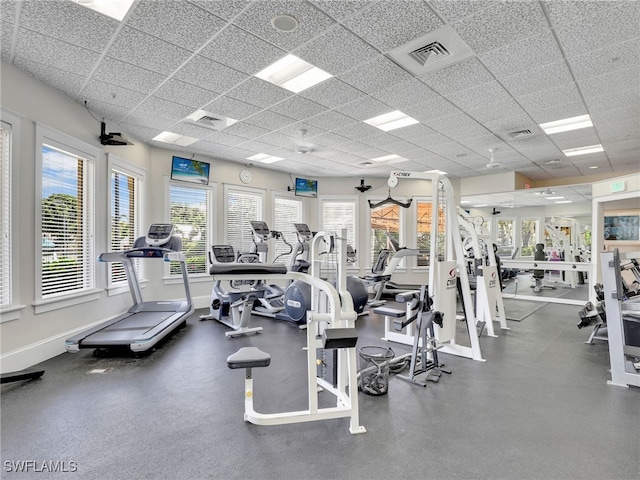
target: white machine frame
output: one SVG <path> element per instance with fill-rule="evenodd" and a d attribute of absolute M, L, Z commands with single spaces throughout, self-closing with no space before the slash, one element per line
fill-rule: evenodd
<path fill-rule="evenodd" d="M 307 370 L 308 408 L 304 410 L 267 414 L 256 412 L 253 405 L 253 379 L 249 374 L 245 378 L 245 420 L 258 425 L 278 425 L 349 417 L 350 421 L 349 431 L 353 434 L 363 433 L 367 430 L 361 425 L 359 419 L 356 347 L 337 348 L 337 387 L 317 376 L 317 365 L 316 350 L 323 347 L 323 342 L 318 333 L 334 329 L 355 328 L 356 314 L 351 296 L 346 288 L 346 230 L 342 230 L 338 238 L 338 269 L 337 288 L 318 277 L 320 269 L 320 243 L 327 233 L 322 231 L 315 235 L 312 244 L 312 256 L 311 275 L 290 271 L 284 274 L 262 274 L 261 280 L 300 280 L 312 286 L 312 310 L 307 312 Z M 214 274 L 214 280 L 252 280 L 256 278 L 255 274 Z M 319 408 L 319 390 L 333 394 L 336 399 L 335 407 Z M 326 310 L 322 305 L 326 301 Z"/>
<path fill-rule="evenodd" d="M 438 259 L 436 231 L 432 233 L 429 255 L 429 294 L 433 300 L 433 309 L 444 313 L 444 327 L 435 326 L 435 337 L 442 346 L 439 352 L 470 358 L 477 361 L 485 361 L 482 357 L 476 326 L 476 322 L 460 233 L 452 184 L 447 177 L 436 173 L 397 171 L 392 171 L 388 180 L 389 187 L 393 188 L 398 184 L 400 179 L 415 180 L 427 180 L 432 182 L 432 225 L 437 228 L 440 207 L 438 191 L 442 190 L 445 198 L 446 224 L 445 232 L 446 258 L 443 262 Z M 464 346 L 456 343 L 456 327 L 457 279 L 458 275 L 461 282 L 462 298 L 466 314 L 466 324 L 471 346 Z M 402 343 L 412 345 L 414 340 L 412 335 L 404 335 Z M 394 332 L 384 332 L 388 335 Z"/>
<path fill-rule="evenodd" d="M 476 279 L 476 310 L 477 322 L 484 322 L 489 336 L 496 337 L 493 321 L 499 321 L 501 330 L 510 330 L 507 324 L 500 280 L 497 262 L 490 234 L 476 231 L 482 229 L 482 225 L 476 226 L 465 217 L 466 212 L 458 206 L 458 221 L 460 225 L 468 233 L 475 260 L 480 261 L 480 265 L 475 264 L 477 274 Z M 486 255 L 488 259 L 488 266 L 485 261 L 485 256 L 480 246 L 480 238 L 486 244 Z"/>

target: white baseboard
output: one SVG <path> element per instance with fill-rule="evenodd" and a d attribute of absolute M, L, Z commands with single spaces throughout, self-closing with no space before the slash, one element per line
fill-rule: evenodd
<path fill-rule="evenodd" d="M 0 373 L 8 373 L 22 370 L 66 352 L 65 345 L 66 339 L 105 321 L 104 319 L 85 326 L 59 334 L 51 337 L 0 355 Z M 195 309 L 205 308 L 209 308 L 210 296 L 200 296 L 192 298 Z"/>

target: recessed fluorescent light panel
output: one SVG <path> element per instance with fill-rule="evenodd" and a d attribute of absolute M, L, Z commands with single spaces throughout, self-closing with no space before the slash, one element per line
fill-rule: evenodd
<path fill-rule="evenodd" d="M 404 162 L 409 160 L 405 158 L 395 154 L 391 154 L 391 155 L 384 156 L 371 159 L 371 161 L 375 162 L 393 164 Z"/>
<path fill-rule="evenodd" d="M 425 173 L 432 173 L 441 175 L 445 175 L 448 173 L 443 171 L 435 169 L 435 170 L 426 171 Z"/>
<path fill-rule="evenodd" d="M 552 134 L 594 126 L 593 125 L 589 115 L 583 115 L 541 124 L 540 126 L 546 134 Z"/>
<path fill-rule="evenodd" d="M 200 140 L 200 139 L 170 132 L 164 131 L 152 139 L 158 141 L 172 144 L 182 146 L 187 146 L 192 144 Z"/>
<path fill-rule="evenodd" d="M 481 204 L 479 205 L 475 205 L 474 208 L 486 207 L 488 205 L 486 204 Z"/>
<path fill-rule="evenodd" d="M 561 201 L 557 201 L 554 203 L 558 204 L 571 203 L 573 202 L 569 200 L 562 200 Z"/>
<path fill-rule="evenodd" d="M 398 110 L 363 121 L 366 123 L 384 131 L 388 131 L 419 123 L 419 121 L 411 117 Z"/>
<path fill-rule="evenodd" d="M 261 79 L 291 91 L 294 93 L 298 93 L 327 79 L 333 76 L 327 72 L 293 55 L 287 55 L 254 75 Z"/>
<path fill-rule="evenodd" d="M 601 144 L 596 144 L 598 145 L 594 145 L 569 149 L 562 150 L 565 156 L 574 156 L 588 154 L 592 153 L 603 152 L 604 150 Z"/>
<path fill-rule="evenodd" d="M 71 0 L 82 6 L 108 16 L 121 22 L 133 4 L 134 0 Z"/>
<path fill-rule="evenodd" d="M 552 200 L 558 200 L 566 198 L 563 196 L 554 196 L 552 197 L 547 197 L 547 199 Z"/>
<path fill-rule="evenodd" d="M 266 154 L 262 153 L 247 157 L 248 160 L 258 161 L 257 162 L 268 164 L 283 160 L 284 158 Z"/>

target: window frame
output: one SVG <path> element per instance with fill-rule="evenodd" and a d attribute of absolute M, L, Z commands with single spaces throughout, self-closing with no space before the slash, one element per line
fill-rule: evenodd
<path fill-rule="evenodd" d="M 38 314 L 99 299 L 101 290 L 96 288 L 95 243 L 95 225 L 96 221 L 95 204 L 96 187 L 95 182 L 95 163 L 101 156 L 101 150 L 83 141 L 43 124 L 36 122 L 34 175 L 35 179 L 35 220 L 36 224 L 35 233 L 35 299 L 33 303 L 35 314 Z M 43 155 L 42 150 L 44 145 L 48 145 L 54 148 L 76 155 L 84 160 L 83 170 L 84 188 L 85 193 L 83 214 L 87 217 L 85 231 L 85 257 L 95 261 L 88 261 L 84 266 L 84 277 L 86 284 L 84 288 L 46 298 L 42 297 L 42 242 L 38 240 L 42 237 Z"/>
<path fill-rule="evenodd" d="M 359 238 L 359 197 L 355 195 L 321 195 L 318 204 L 319 212 L 318 217 L 321 231 L 331 230 L 325 227 L 324 222 L 324 209 L 326 204 L 331 203 L 349 203 L 353 205 L 354 211 L 354 218 L 352 223 L 353 227 L 353 241 L 352 243 L 347 240 L 347 244 L 351 244 L 354 249 L 358 252 Z M 356 261 L 350 268 L 359 268 L 363 264 L 360 253 L 356 256 Z"/>
<path fill-rule="evenodd" d="M 6 166 L 3 159 L 0 159 L 3 163 L 1 167 L 3 174 L 3 179 L 8 179 L 7 185 L 3 185 L 3 192 L 1 201 L 7 203 L 0 206 L 6 213 L 5 223 L 0 234 L 6 234 L 6 256 L 8 264 L 5 273 L 5 280 L 9 289 L 6 303 L 0 306 L 0 323 L 16 320 L 20 318 L 21 311 L 27 306 L 18 303 L 20 296 L 20 268 L 14 268 L 14 258 L 19 258 L 20 246 L 19 235 L 14 235 L 15 219 L 20 217 L 21 202 L 13 202 L 15 196 L 13 186 L 17 185 L 18 171 L 15 167 L 20 157 L 21 124 L 23 117 L 4 108 L 0 108 L 0 120 L 10 127 L 9 148 Z"/>
<path fill-rule="evenodd" d="M 371 270 L 375 261 L 374 250 L 374 245 L 372 245 L 373 237 L 373 229 L 371 224 L 373 208 L 370 208 L 368 201 L 365 204 L 368 210 L 367 237 L 367 246 L 368 252 L 366 266 L 367 269 Z M 398 242 L 401 247 L 406 246 L 405 233 L 405 210 L 408 209 L 395 205 L 389 205 L 392 207 L 398 207 Z M 398 266 L 398 270 L 403 270 L 407 268 L 407 257 L 403 258 Z M 382 196 L 378 197 L 368 197 L 367 199 L 375 203 L 385 199 L 387 197 Z M 396 199 L 400 201 L 406 201 L 405 197 L 397 197 Z M 384 208 L 384 206 L 380 206 L 379 208 Z"/>
<path fill-rule="evenodd" d="M 272 220 L 269 226 L 273 225 L 273 228 L 278 231 L 281 231 L 286 240 L 291 244 L 292 250 L 291 254 L 283 255 L 278 259 L 278 263 L 283 263 L 286 265 L 290 265 L 291 257 L 295 251 L 297 240 L 297 236 L 292 223 L 304 223 L 305 211 L 306 206 L 303 198 L 298 197 L 279 192 L 274 192 L 272 195 Z M 280 199 L 289 202 L 294 202 L 298 204 L 300 217 L 293 222 L 287 220 L 286 230 L 285 228 L 280 229 L 278 222 L 279 215 L 276 209 L 276 204 Z M 281 240 L 277 240 L 273 248 L 274 250 L 272 257 L 273 258 L 279 254 L 277 250 L 278 245 L 284 245 Z"/>
<path fill-rule="evenodd" d="M 252 195 L 260 198 L 261 205 L 259 209 L 260 211 L 260 218 L 256 218 L 255 221 L 260 221 L 266 218 L 265 212 L 266 198 L 266 193 L 264 189 L 255 188 L 229 184 L 224 184 L 224 225 L 223 242 L 227 245 L 232 245 L 236 254 L 241 253 L 246 253 L 239 250 L 240 246 L 231 244 L 229 237 L 229 207 L 228 209 L 229 201 L 229 193 L 237 193 L 247 195 Z M 247 229 L 250 229 L 247 224 Z"/>
<path fill-rule="evenodd" d="M 112 175 L 116 171 L 134 178 L 136 181 L 137 189 L 134 206 L 136 215 L 136 220 L 134 226 L 136 238 L 145 234 L 146 193 L 147 177 L 147 170 L 139 166 L 133 164 L 111 153 L 107 153 L 108 179 L 108 203 L 109 213 L 107 216 L 107 235 L 108 239 L 107 248 L 110 252 L 113 243 L 111 223 L 111 207 L 113 200 L 113 195 L 111 187 Z M 112 273 L 112 269 L 107 267 L 107 291 L 109 296 L 124 293 L 129 291 L 128 281 L 113 282 Z M 145 262 L 134 260 L 135 268 L 140 283 L 146 278 Z"/>
<path fill-rule="evenodd" d="M 209 266 L 210 265 L 208 252 L 212 244 L 216 241 L 214 237 L 214 229 L 217 217 L 216 210 L 216 201 L 217 183 L 211 182 L 207 185 L 201 185 L 171 180 L 169 175 L 165 175 L 166 185 L 166 216 L 167 222 L 172 223 L 171 216 L 171 186 L 194 189 L 195 190 L 202 190 L 207 192 L 207 227 L 206 229 L 209 242 L 205 250 L 205 272 L 191 274 L 187 273 L 190 281 L 210 281 Z M 163 279 L 165 284 L 169 284 L 182 282 L 182 278 L 180 274 L 171 274 L 171 262 L 165 262 Z"/>

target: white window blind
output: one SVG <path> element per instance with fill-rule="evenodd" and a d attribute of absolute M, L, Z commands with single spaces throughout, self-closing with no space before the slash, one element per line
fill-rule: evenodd
<path fill-rule="evenodd" d="M 110 251 L 121 251 L 131 249 L 136 239 L 144 234 L 142 222 L 142 197 L 143 180 L 138 176 L 126 171 L 122 168 L 112 168 L 110 185 L 111 193 Z M 126 283 L 126 277 L 122 263 L 114 262 L 109 264 L 109 285 Z M 139 279 L 144 277 L 144 261 L 134 260 L 135 271 Z"/>
<path fill-rule="evenodd" d="M 274 220 L 273 229 L 282 232 L 283 236 L 291 246 L 294 250 L 297 243 L 297 237 L 293 223 L 302 223 L 303 211 L 303 201 L 298 199 L 275 197 L 274 202 Z M 290 264 L 291 256 L 290 248 L 284 242 L 277 240 L 274 245 L 274 254 L 272 258 L 279 257 L 277 261 L 281 263 Z"/>
<path fill-rule="evenodd" d="M 170 220 L 176 227 L 176 234 L 182 237 L 182 249 L 185 255 L 188 274 L 208 274 L 207 252 L 211 241 L 210 237 L 211 199 L 210 187 L 193 187 L 170 184 L 169 188 L 170 212 Z M 172 262 L 170 269 L 170 275 L 180 275 L 178 263 Z"/>
<path fill-rule="evenodd" d="M 227 207 L 226 214 L 226 240 L 227 244 L 232 245 L 236 253 L 249 252 L 253 246 L 253 237 L 250 225 L 250 221 L 256 221 L 263 220 L 263 194 L 229 188 L 227 191 L 226 200 Z"/>
<path fill-rule="evenodd" d="M 0 195 L 0 307 L 6 307 L 12 305 L 11 264 L 11 150 L 12 132 L 11 125 L 5 122 L 0 122 L 0 186 L 1 190 Z"/>
<path fill-rule="evenodd" d="M 339 232 L 342 228 L 347 229 L 347 244 L 351 245 L 355 250 L 356 246 L 356 238 L 355 234 L 356 220 L 356 205 L 355 201 L 343 200 L 324 200 L 322 203 L 322 230 L 330 232 L 332 231 Z"/>
<path fill-rule="evenodd" d="M 93 288 L 95 259 L 93 245 L 93 226 L 94 214 L 93 210 L 92 171 L 93 162 L 78 155 L 47 144 L 42 144 L 41 225 L 41 262 L 41 295 L 43 299 Z"/>

